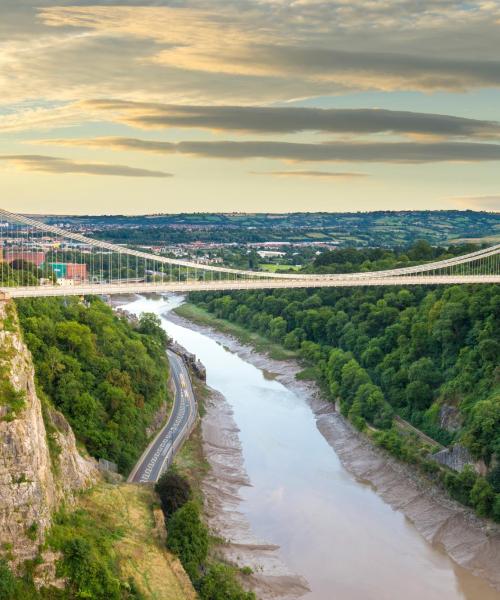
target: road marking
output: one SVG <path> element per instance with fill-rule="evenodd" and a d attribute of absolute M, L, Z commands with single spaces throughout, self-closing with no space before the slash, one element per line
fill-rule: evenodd
<path fill-rule="evenodd" d="M 137 472 L 141 471 L 141 468 L 145 466 L 140 475 L 139 482 L 144 483 L 158 480 L 151 477 L 160 457 L 162 458 L 159 474 L 162 472 L 166 459 L 169 454 L 173 449 L 178 435 L 186 424 L 189 422 L 189 415 L 193 412 L 195 405 L 192 401 L 194 398 L 188 373 L 185 374 L 185 367 L 177 355 L 169 353 L 169 358 L 171 359 L 172 373 L 176 389 L 175 394 L 176 402 L 174 419 L 168 423 L 164 432 L 164 436 L 160 443 L 154 447 L 154 454 L 149 453 L 141 465 L 137 468 Z"/>

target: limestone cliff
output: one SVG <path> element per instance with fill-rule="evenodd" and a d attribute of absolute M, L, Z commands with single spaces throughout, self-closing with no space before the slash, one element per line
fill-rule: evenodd
<path fill-rule="evenodd" d="M 98 475 L 94 461 L 82 457 L 76 448 L 74 435 L 64 416 L 40 400 L 35 389 L 34 372 L 31 355 L 22 339 L 14 303 L 0 301 L 0 551 L 9 558 L 14 566 L 38 555 L 38 549 L 51 522 L 51 515 L 63 501 L 72 503 L 74 492 L 92 483 Z"/>

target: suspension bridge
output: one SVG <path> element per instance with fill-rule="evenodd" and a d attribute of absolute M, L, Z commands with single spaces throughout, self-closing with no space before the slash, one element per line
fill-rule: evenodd
<path fill-rule="evenodd" d="M 287 288 L 471 284 L 500 283 L 500 244 L 449 259 L 401 268 L 345 274 L 276 273 L 238 269 L 169 257 L 95 239 L 65 228 L 49 225 L 29 217 L 0 209 L 0 295 L 5 298 L 100 295 L 147 293 Z"/>

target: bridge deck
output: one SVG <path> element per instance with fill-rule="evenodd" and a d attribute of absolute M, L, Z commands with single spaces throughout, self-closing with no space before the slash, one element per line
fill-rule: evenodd
<path fill-rule="evenodd" d="M 117 295 L 121 294 L 208 291 L 241 290 L 291 288 L 348 287 L 383 286 L 435 285 L 500 283 L 500 275 L 444 275 L 440 276 L 422 275 L 423 276 L 377 277 L 371 278 L 365 277 L 358 279 L 337 277 L 333 278 L 287 279 L 288 280 L 268 279 L 175 282 L 161 283 L 118 283 L 99 285 L 57 286 L 40 286 L 1 288 L 0 292 L 12 298 L 97 295 Z"/>

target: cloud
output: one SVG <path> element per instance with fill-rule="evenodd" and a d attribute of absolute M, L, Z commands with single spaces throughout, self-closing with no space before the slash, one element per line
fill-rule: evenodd
<path fill-rule="evenodd" d="M 37 140 L 33 143 L 37 144 L 76 147 L 83 147 L 106 148 L 118 150 L 140 151 L 158 154 L 173 153 L 177 151 L 177 145 L 174 143 L 140 139 L 110 136 L 105 136 L 96 138 L 57 138 L 41 140 Z"/>
<path fill-rule="evenodd" d="M 49 0 L 26 1 L 3 0 L 0 27 L 1 52 L 0 69 L 1 104 L 22 102 L 28 99 L 75 101 L 100 95 L 175 103 L 261 103 L 356 90 L 460 90 L 500 86 L 500 73 L 498 25 L 500 14 L 498 3 L 475 0 L 465 3 L 443 0 L 431 3 L 418 3 L 413 0 L 390 0 L 386 2 L 333 0 L 328 2 L 249 0 L 234 2 L 225 0 L 176 2 L 140 0 L 133 2 L 104 1 L 96 2 L 60 0 L 55 7 Z"/>
<path fill-rule="evenodd" d="M 66 174 L 70 173 L 75 174 L 100 175 L 130 177 L 146 177 L 161 178 L 172 177 L 169 173 L 119 165 L 96 163 L 89 163 L 79 162 L 61 158 L 41 155 L 22 155 L 0 155 L 0 161 L 7 162 L 25 170 L 42 172 L 56 174 Z"/>
<path fill-rule="evenodd" d="M 500 212 L 500 195 L 491 195 L 489 196 L 467 196 L 450 198 L 448 201 L 454 208 L 462 208 L 472 210 L 485 210 L 489 211 Z"/>
<path fill-rule="evenodd" d="M 498 87 L 500 83 L 500 61 L 488 59 L 474 59 L 467 57 L 454 58 L 437 55 L 412 54 L 405 52 L 381 52 L 374 49 L 367 51 L 349 51 L 333 48 L 281 45 L 268 45 L 254 46 L 250 49 L 244 49 L 238 54 L 226 54 L 226 60 L 237 69 L 237 65 L 251 63 L 254 67 L 251 73 L 255 75 L 265 73 L 276 75 L 284 72 L 289 76 L 300 75 L 310 80 L 330 81 L 339 84 L 343 82 L 350 88 L 363 90 L 372 89 L 388 90 L 405 89 L 428 91 L 445 90 L 460 91 L 480 87 Z"/>
<path fill-rule="evenodd" d="M 433 143 L 411 142 L 353 142 L 303 143 L 276 141 L 185 141 L 174 143 L 131 138 L 109 137 L 99 138 L 52 140 L 45 140 L 46 143 L 60 143 L 64 145 L 99 147 L 123 150 L 136 150 L 164 154 L 177 153 L 207 158 L 238 160 L 256 158 L 278 159 L 288 161 L 321 162 L 425 163 L 446 162 L 479 162 L 500 160 L 500 144 L 472 142 L 437 142 Z"/>
<path fill-rule="evenodd" d="M 496 161 L 500 160 L 500 145 L 483 143 L 456 142 L 434 143 L 388 142 L 356 143 L 342 142 L 319 144 L 261 141 L 242 142 L 226 141 L 214 142 L 191 141 L 177 143 L 177 150 L 182 153 L 205 157 L 230 159 L 265 158 L 296 161 L 365 162 L 405 163 L 462 162 Z"/>
<path fill-rule="evenodd" d="M 214 130 L 262 133 L 295 133 L 305 131 L 319 131 L 331 133 L 351 133 L 362 134 L 387 133 L 458 137 L 469 137 L 488 138 L 500 135 L 500 123 L 486 120 L 481 120 L 438 114 L 376 109 L 333 109 L 289 107 L 237 106 L 210 106 L 170 105 L 158 103 L 141 103 L 108 99 L 96 99 L 81 103 L 84 107 L 110 112 L 119 120 L 134 126 L 144 128 L 198 128 Z"/>
<path fill-rule="evenodd" d="M 364 173 L 350 172 L 335 172 L 311 170 L 301 170 L 299 171 L 264 171 L 260 172 L 256 171 L 252 171 L 251 174 L 256 175 L 262 175 L 282 177 L 293 177 L 314 178 L 337 179 L 351 179 L 367 177 L 368 175 Z"/>

